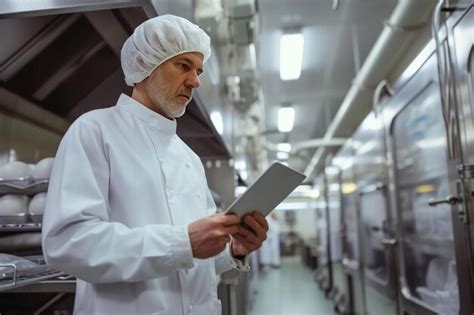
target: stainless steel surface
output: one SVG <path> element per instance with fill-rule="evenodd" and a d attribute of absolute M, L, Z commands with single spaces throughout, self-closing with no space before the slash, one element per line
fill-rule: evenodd
<path fill-rule="evenodd" d="M 5 1 L 0 4 L 0 18 L 36 16 L 50 14 L 61 14 L 77 12 L 91 11 L 108 9 L 112 9 L 142 6 L 149 17 L 156 16 L 157 12 L 150 0 L 53 0 L 49 1 L 35 0 L 15 0 L 13 1 Z"/>
<path fill-rule="evenodd" d="M 324 292 L 328 295 L 333 287 L 333 277 L 332 266 L 330 262 L 331 253 L 330 238 L 329 210 L 327 193 L 328 187 L 325 175 L 322 175 L 316 179 L 315 187 L 319 190 L 317 214 L 318 221 L 317 225 L 318 253 L 319 261 L 316 278 Z"/>
<path fill-rule="evenodd" d="M 64 275 L 64 273 L 53 269 L 46 266 L 42 266 L 42 267 L 30 270 L 19 270 L 15 267 L 11 280 L 7 279 L 2 279 L 0 282 L 0 291 L 6 291 L 11 289 L 29 285 L 35 283 L 48 279 L 55 278 Z"/>
<path fill-rule="evenodd" d="M 343 236 L 344 230 L 341 204 L 342 200 L 342 190 L 340 183 L 341 169 L 337 166 L 333 164 L 326 168 L 327 188 L 327 205 L 329 213 L 329 243 L 330 249 L 329 262 L 331 266 L 333 283 L 332 281 L 332 299 L 336 308 L 340 312 L 349 312 L 350 292 L 348 285 L 348 281 L 342 262 L 342 256 Z"/>
<path fill-rule="evenodd" d="M 383 244 L 384 240 L 393 238 L 393 222 L 390 211 L 386 167 L 387 162 L 385 153 L 383 117 L 372 112 L 367 117 L 353 136 L 354 148 L 354 176 L 359 196 L 358 200 L 360 209 L 360 235 L 361 259 L 365 308 L 366 314 L 397 314 L 396 270 L 394 256 L 395 250 L 393 246 L 387 246 Z"/>
<path fill-rule="evenodd" d="M 459 133 L 459 154 L 451 162 L 453 166 L 450 173 L 450 194 L 462 196 L 464 200 L 462 204 L 453 206 L 453 219 L 455 234 L 455 245 L 458 267 L 457 273 L 459 281 L 460 307 L 460 313 L 465 314 L 474 313 L 474 304 L 472 300 L 474 293 L 474 201 L 472 194 L 474 190 L 470 169 L 474 162 L 474 140 L 472 136 L 474 129 L 474 34 L 474 9 L 472 1 L 466 1 L 467 9 L 456 13 L 447 23 L 448 29 L 449 50 L 451 54 L 454 86 L 455 90 L 456 125 Z"/>
<path fill-rule="evenodd" d="M 55 292 L 70 293 L 74 293 L 76 290 L 76 280 L 72 279 L 68 280 L 67 279 L 61 280 L 57 280 L 53 279 L 51 280 L 45 280 L 17 288 L 9 289 L 8 292 L 12 293 L 17 292 L 40 293 L 50 293 Z"/>
<path fill-rule="evenodd" d="M 348 141 L 335 156 L 332 161 L 332 165 L 340 170 L 338 186 L 339 185 L 341 221 L 340 232 L 341 236 L 340 240 L 342 264 L 340 269 L 342 274 L 335 274 L 335 283 L 341 292 L 341 300 L 340 305 L 337 305 L 341 313 L 347 313 L 364 314 L 364 301 L 362 277 L 362 271 L 360 262 L 359 235 L 359 213 L 357 189 L 353 170 L 354 156 L 353 144 L 352 141 Z"/>
<path fill-rule="evenodd" d="M 400 286 L 402 309 L 409 313 L 415 312 L 428 314 L 438 312 L 450 314 L 459 308 L 459 300 L 457 291 L 451 288 L 457 288 L 456 275 L 451 272 L 448 280 L 448 270 L 455 268 L 454 241 L 450 206 L 430 207 L 429 202 L 433 199 L 448 195 L 448 169 L 446 136 L 439 90 L 433 79 L 436 75 L 436 59 L 432 57 L 418 68 L 415 74 L 400 90 L 396 91 L 393 98 L 383 106 L 384 116 L 387 122 L 387 130 L 390 130 L 389 142 L 391 143 L 390 154 L 393 165 L 392 179 L 396 184 L 391 191 L 394 209 L 398 209 L 397 214 L 398 225 Z"/>

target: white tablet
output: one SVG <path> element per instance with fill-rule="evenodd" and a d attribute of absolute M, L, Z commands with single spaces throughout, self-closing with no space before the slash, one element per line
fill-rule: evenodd
<path fill-rule="evenodd" d="M 241 219 L 245 214 L 257 211 L 266 216 L 280 204 L 296 187 L 302 183 L 306 176 L 299 172 L 278 162 L 274 162 L 242 195 L 229 206 L 225 213 L 234 213 Z"/>

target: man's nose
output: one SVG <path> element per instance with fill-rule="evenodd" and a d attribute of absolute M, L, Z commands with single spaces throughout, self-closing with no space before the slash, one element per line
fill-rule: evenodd
<path fill-rule="evenodd" d="M 195 88 L 199 88 L 201 84 L 200 81 L 198 74 L 195 72 L 193 72 L 189 74 L 186 80 L 186 85 L 187 87 L 195 89 Z"/>

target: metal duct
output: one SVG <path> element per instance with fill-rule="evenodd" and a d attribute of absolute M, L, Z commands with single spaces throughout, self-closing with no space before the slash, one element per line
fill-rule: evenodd
<path fill-rule="evenodd" d="M 350 137 L 360 123 L 372 109 L 372 95 L 380 81 L 385 80 L 391 83 L 422 49 L 430 38 L 430 17 L 436 2 L 435 0 L 400 0 L 367 58 L 355 79 L 342 104 L 324 136 L 324 140 L 329 142 L 333 137 Z M 307 176 L 315 175 L 323 165 L 324 157 L 330 152 L 336 151 L 327 147 L 322 147 L 317 150 L 305 170 Z"/>

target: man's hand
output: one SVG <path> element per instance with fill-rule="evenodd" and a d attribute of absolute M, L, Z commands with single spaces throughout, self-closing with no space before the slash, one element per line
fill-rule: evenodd
<path fill-rule="evenodd" d="M 238 232 L 238 226 L 240 219 L 235 215 L 216 214 L 196 221 L 192 223 L 188 226 L 188 231 L 192 249 L 193 257 L 203 259 L 217 255 L 225 249 L 227 243 L 231 240 L 230 235 Z"/>
<path fill-rule="evenodd" d="M 232 256 L 239 256 L 246 255 L 255 250 L 261 247 L 262 243 L 267 237 L 268 227 L 268 223 L 264 216 L 257 212 L 254 212 L 243 217 L 243 221 L 241 221 L 247 225 L 247 227 L 242 226 L 242 224 L 239 225 L 237 233 L 232 234 L 233 239 L 231 249 L 232 247 Z"/>

